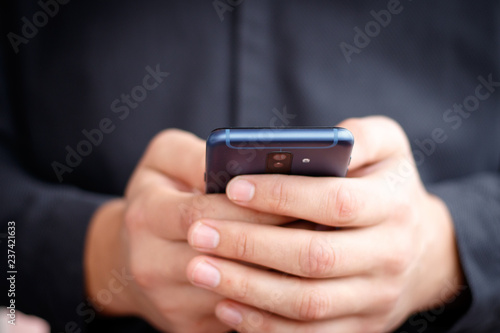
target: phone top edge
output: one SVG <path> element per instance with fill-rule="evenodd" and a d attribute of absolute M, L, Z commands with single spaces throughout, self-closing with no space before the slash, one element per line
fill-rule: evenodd
<path fill-rule="evenodd" d="M 305 127 L 294 126 L 294 127 L 277 128 L 267 127 L 244 127 L 224 128 L 214 129 L 207 140 L 207 145 L 218 145 L 225 144 L 228 148 L 235 149 L 321 149 L 333 147 L 340 143 L 344 145 L 353 145 L 354 141 L 352 133 L 347 129 L 340 127 L 325 126 Z"/>
<path fill-rule="evenodd" d="M 295 126 L 273 127 L 256 127 L 248 126 L 246 127 L 222 127 L 216 128 L 211 131 L 211 133 L 219 131 L 232 130 L 277 130 L 275 131 L 294 129 L 336 129 L 334 128 L 349 130 L 343 127 L 333 126 Z"/>
<path fill-rule="evenodd" d="M 224 193 L 227 183 L 235 176 L 242 174 L 261 174 L 268 173 L 270 155 L 278 153 L 292 153 L 290 169 L 286 174 L 313 176 L 342 177 L 346 175 L 354 142 L 354 135 L 346 128 L 329 126 L 301 127 L 296 126 L 284 128 L 238 127 L 214 129 L 206 141 L 206 168 L 205 173 L 206 193 Z M 236 133 L 237 141 L 232 134 Z"/>

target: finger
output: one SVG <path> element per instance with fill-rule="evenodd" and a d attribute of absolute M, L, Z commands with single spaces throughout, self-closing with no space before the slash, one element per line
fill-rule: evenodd
<path fill-rule="evenodd" d="M 225 195 L 208 195 L 180 192 L 166 187 L 154 186 L 153 188 L 144 190 L 144 193 L 132 201 L 125 214 L 125 222 L 131 233 L 145 229 L 150 231 L 155 235 L 161 238 L 171 240 L 186 240 L 188 230 L 191 224 L 200 219 L 205 218 L 242 221 L 260 224 L 282 224 L 290 221 L 290 218 L 282 217 L 260 212 L 247 208 L 240 207 L 229 201 Z"/>
<path fill-rule="evenodd" d="M 389 190 L 387 182 L 381 177 L 373 177 L 360 179 L 340 178 L 325 178 L 281 175 L 248 175 L 236 177 L 229 182 L 226 192 L 228 198 L 239 205 L 265 212 L 278 215 L 290 216 L 330 226 L 362 226 L 378 224 L 388 217 L 394 204 L 397 200 L 395 193 Z"/>
<path fill-rule="evenodd" d="M 216 308 L 216 315 L 220 321 L 226 324 L 237 331 L 249 333 L 279 333 L 283 332 L 296 333 L 308 332 L 325 333 L 329 333 L 333 332 L 340 333 L 364 333 L 370 331 L 383 331 L 381 330 L 374 330 L 373 325 L 369 326 L 363 318 L 352 316 L 333 320 L 309 322 L 297 321 L 288 319 L 239 303 L 230 300 L 226 300 L 219 303 Z"/>
<path fill-rule="evenodd" d="M 160 287 L 150 290 L 148 294 L 153 303 L 162 306 L 163 309 L 169 308 L 182 310 L 191 312 L 195 312 L 199 315 L 209 316 L 214 314 L 214 309 L 216 304 L 223 299 L 223 297 L 211 291 L 191 285 L 166 286 L 166 282 L 164 288 Z"/>
<path fill-rule="evenodd" d="M 146 304 L 140 305 L 143 317 L 146 316 L 150 322 L 154 324 L 164 332 L 228 332 L 228 327 L 217 319 L 214 312 L 217 303 L 221 301 L 222 297 L 210 291 L 189 285 L 181 285 L 177 286 L 167 286 L 153 290 L 146 291 L 149 301 L 152 305 Z"/>
<path fill-rule="evenodd" d="M 314 320 L 323 320 L 352 315 L 368 314 L 380 311 L 381 305 L 394 295 L 379 287 L 371 279 L 355 278 L 346 278 L 315 280 L 298 278 L 245 266 L 237 263 L 219 258 L 200 256 L 192 260 L 188 265 L 187 276 L 194 285 L 213 291 L 225 297 L 290 319 L 307 321 Z"/>
<path fill-rule="evenodd" d="M 184 242 L 176 242 L 166 241 L 157 237 L 149 232 L 138 232 L 129 239 L 130 246 L 131 250 L 129 255 L 132 274 L 139 284 L 144 284 L 145 286 L 160 286 L 165 284 L 165 281 L 173 281 L 179 283 L 189 283 L 186 277 L 185 272 L 188 264 L 192 259 L 201 254 L 197 251 L 192 249 L 189 245 Z"/>
<path fill-rule="evenodd" d="M 176 307 L 182 307 L 180 299 L 191 303 L 196 299 L 197 308 L 200 313 L 213 314 L 213 309 L 216 303 L 222 297 L 213 292 L 195 287 L 190 283 L 185 274 L 188 263 L 200 253 L 191 248 L 184 242 L 171 242 L 163 240 L 153 236 L 146 232 L 143 232 L 130 239 L 131 248 L 130 255 L 130 275 L 123 275 L 125 283 L 129 280 L 134 280 L 137 285 L 147 292 L 155 304 L 165 304 L 176 300 Z M 140 246 L 136 243 L 143 243 L 147 242 L 148 247 Z M 170 288 L 172 284 L 178 285 L 175 289 Z"/>
<path fill-rule="evenodd" d="M 298 276 L 313 278 L 325 278 L 372 274 L 378 272 L 386 267 L 392 267 L 391 262 L 397 262 L 397 256 L 384 245 L 373 229 L 357 229 L 325 232 L 321 231 L 301 230 L 263 225 L 251 225 L 247 223 L 231 221 L 219 221 L 205 219 L 197 222 L 189 229 L 188 240 L 190 245 L 198 251 L 226 258 L 255 264 Z M 385 236 L 382 241 L 386 241 Z"/>
<path fill-rule="evenodd" d="M 181 181 L 167 176 L 159 171 L 144 167 L 140 167 L 134 172 L 128 184 L 125 192 L 125 196 L 130 202 L 145 192 L 146 191 L 159 186 L 176 190 L 180 192 L 197 193 L 201 193 L 200 191 Z"/>
<path fill-rule="evenodd" d="M 155 170 L 174 179 L 180 180 L 189 186 L 197 189 L 201 192 L 204 192 L 205 188 L 203 176 L 204 175 L 205 155 L 205 142 L 191 133 L 174 129 L 169 129 L 160 133 L 152 140 L 145 153 L 140 163 L 140 166 Z"/>
<path fill-rule="evenodd" d="M 346 128 L 352 132 L 355 139 L 355 144 L 353 148 L 350 170 L 354 170 L 361 167 L 377 163 L 393 156 L 404 154 L 409 154 L 410 148 L 405 132 L 399 124 L 390 118 L 382 116 L 371 116 L 363 118 L 352 118 L 341 122 L 338 126 Z"/>

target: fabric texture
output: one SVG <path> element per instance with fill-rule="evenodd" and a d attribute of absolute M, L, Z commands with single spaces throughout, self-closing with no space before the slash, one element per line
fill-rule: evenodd
<path fill-rule="evenodd" d="M 0 53 L 0 234 L 6 235 L 6 221 L 16 221 L 18 276 L 15 301 L 19 310 L 48 319 L 54 332 L 78 331 L 103 332 L 152 332 L 156 331 L 138 318 L 90 318 L 85 297 L 82 259 L 87 226 L 94 211 L 105 201 L 123 194 L 127 181 L 150 139 L 163 128 L 182 128 L 205 139 L 213 128 L 230 126 L 334 125 L 346 118 L 383 114 L 398 120 L 407 132 L 422 179 L 429 190 L 444 199 L 453 217 L 460 255 L 468 286 L 456 300 L 445 308 L 414 316 L 395 332 L 500 332 L 500 82 L 499 59 L 500 4 L 496 2 L 375 1 L 265 0 L 244 1 L 225 11 L 216 10 L 212 1 L 100 1 L 11 0 L 0 3 L 1 46 Z M 47 13 L 47 23 L 39 22 L 41 12 Z M 7 304 L 6 293 L 1 293 L 0 304 Z M 0 288 L 7 291 L 6 279 L 1 279 Z"/>

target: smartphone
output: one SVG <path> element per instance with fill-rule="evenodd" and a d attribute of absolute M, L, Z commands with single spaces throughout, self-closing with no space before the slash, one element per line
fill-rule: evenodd
<path fill-rule="evenodd" d="M 347 173 L 354 141 L 352 133 L 348 129 L 337 127 L 302 127 L 264 128 L 221 128 L 213 130 L 206 141 L 206 164 L 205 177 L 207 193 L 224 193 L 228 182 L 237 175 L 250 174 L 265 174 L 274 173 L 296 175 L 315 176 L 344 177 Z"/>

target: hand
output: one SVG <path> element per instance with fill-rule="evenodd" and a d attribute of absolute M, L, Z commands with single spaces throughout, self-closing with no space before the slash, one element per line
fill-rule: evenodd
<path fill-rule="evenodd" d="M 419 177 L 405 133 L 394 121 L 381 117 L 348 120 L 339 125 L 351 129 L 356 139 L 349 178 L 322 178 L 276 175 L 241 176 L 232 180 L 227 187 L 227 195 L 235 204 L 263 212 L 311 221 L 329 227 L 341 227 L 341 230 L 301 230 L 265 225 L 253 225 L 228 219 L 201 219 L 191 226 L 187 239 L 193 248 L 218 257 L 198 256 L 189 263 L 187 274 L 193 284 L 214 291 L 228 299 L 218 303 L 216 312 L 221 321 L 242 332 L 386 332 L 396 328 L 413 312 L 441 305 L 451 300 L 463 281 L 455 243 L 452 221 L 444 202 L 426 191 Z M 273 269 L 270 271 L 238 264 L 234 259 L 256 264 Z M 210 243 L 208 229 L 216 237 Z"/>
<path fill-rule="evenodd" d="M 237 220 L 249 223 L 282 223 L 284 219 L 235 205 L 223 195 L 203 195 L 204 183 L 203 179 L 205 146 L 203 141 L 190 134 L 176 130 L 168 130 L 158 135 L 151 143 L 128 183 L 125 197 L 105 204 L 95 213 L 88 231 L 85 258 L 87 292 L 97 310 L 106 315 L 131 315 L 145 318 L 160 330 L 174 332 L 222 332 L 229 329 L 215 317 L 214 307 L 222 298 L 217 294 L 192 286 L 185 275 L 187 263 L 198 254 L 186 243 L 187 232 L 193 221 L 203 218 Z M 125 284 L 120 285 L 116 280 L 117 273 L 126 277 Z"/>

